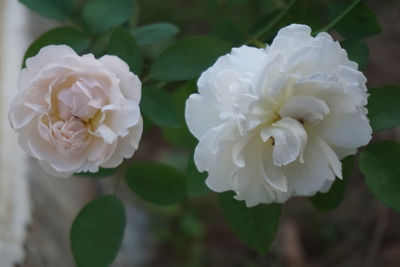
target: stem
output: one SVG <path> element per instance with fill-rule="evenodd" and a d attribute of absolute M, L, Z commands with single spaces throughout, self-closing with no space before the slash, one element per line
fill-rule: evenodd
<path fill-rule="evenodd" d="M 118 171 L 115 176 L 116 178 L 116 185 L 113 192 L 113 195 L 116 195 L 120 186 L 121 182 L 122 182 L 125 171 L 127 167 L 127 162 L 125 161 L 119 166 Z"/>
<path fill-rule="evenodd" d="M 142 84 L 146 83 L 149 79 L 150 81 L 151 76 L 150 78 L 150 75 L 147 75 L 146 77 L 142 79 Z"/>
<path fill-rule="evenodd" d="M 157 88 L 161 88 L 167 84 L 167 82 L 161 82 L 156 85 Z"/>
<path fill-rule="evenodd" d="M 315 32 L 313 32 L 313 36 L 314 35 L 320 32 L 326 32 L 333 28 L 335 26 L 359 4 L 362 0 L 355 0 L 350 6 L 339 15 L 330 23 L 324 27 L 319 30 Z"/>
<path fill-rule="evenodd" d="M 267 33 L 272 30 L 272 29 L 290 10 L 293 7 L 297 0 L 291 0 L 291 2 L 287 5 L 285 9 L 280 12 L 276 17 L 254 36 L 254 38 L 258 39 L 265 35 Z M 251 40 L 248 41 L 251 42 Z"/>

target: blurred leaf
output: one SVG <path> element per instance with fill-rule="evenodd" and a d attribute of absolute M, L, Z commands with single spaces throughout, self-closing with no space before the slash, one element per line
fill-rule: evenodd
<path fill-rule="evenodd" d="M 382 141 L 370 145 L 361 153 L 360 162 L 360 170 L 365 176 L 366 184 L 372 192 L 381 202 L 397 211 L 400 211 L 400 163 L 400 143 L 389 141 Z"/>
<path fill-rule="evenodd" d="M 119 27 L 113 31 L 109 44 L 107 52 L 112 55 L 116 55 L 123 60 L 129 65 L 131 71 L 137 75 L 140 75 L 142 68 L 142 56 L 138 45 L 136 42 L 135 38 L 131 35 L 129 31 L 121 27 Z"/>
<path fill-rule="evenodd" d="M 389 129 L 395 127 L 400 126 L 400 111 L 399 107 L 400 99 L 400 86 L 384 86 L 384 87 L 369 89 L 368 92 L 370 95 L 368 99 L 367 110 L 368 108 L 368 117 L 370 120 L 370 124 L 374 131 L 379 131 Z"/>
<path fill-rule="evenodd" d="M 178 117 L 180 122 L 179 127 L 174 128 L 170 128 L 166 127 L 162 128 L 163 134 L 166 139 L 173 144 L 177 146 L 182 146 L 191 149 L 196 145 L 197 141 L 189 131 L 186 124 L 185 117 L 185 105 L 186 101 L 190 94 L 194 93 L 196 90 L 196 81 L 190 81 L 185 84 L 173 92 L 172 97 L 178 112 Z"/>
<path fill-rule="evenodd" d="M 176 35 L 180 31 L 178 27 L 170 23 L 155 23 L 139 27 L 131 31 L 131 32 L 136 39 L 139 45 L 143 45 L 155 43 L 169 39 Z"/>
<path fill-rule="evenodd" d="M 73 0 L 18 0 L 23 4 L 27 6 L 30 9 L 36 12 L 45 17 L 52 18 L 50 19 L 64 20 L 71 16 L 74 8 L 74 4 Z"/>
<path fill-rule="evenodd" d="M 246 37 L 248 36 L 245 36 L 239 31 L 231 20 L 227 18 L 224 18 L 219 21 L 217 25 L 211 29 L 211 34 L 216 37 L 233 43 L 234 44 L 238 46 L 246 42 Z"/>
<path fill-rule="evenodd" d="M 104 267 L 109 266 L 116 256 L 123 240 L 126 222 L 126 217 L 123 205 L 119 199 L 114 196 L 109 195 L 95 199 L 84 207 L 79 213 L 74 222 L 71 228 L 70 236 L 71 242 L 71 249 L 75 259 L 77 266 L 92 267 Z"/>
<path fill-rule="evenodd" d="M 179 41 L 165 50 L 155 61 L 152 67 L 150 75 L 154 78 L 161 80 L 168 81 L 188 80 L 198 76 L 215 62 L 218 57 L 229 52 L 231 48 L 231 44 L 213 37 L 204 36 L 202 37 L 190 37 Z"/>
<path fill-rule="evenodd" d="M 207 173 L 205 172 L 201 173 L 198 171 L 194 161 L 193 154 L 190 158 L 187 170 L 187 178 L 188 176 L 187 185 L 187 191 L 189 196 L 194 197 L 201 197 L 209 194 L 211 191 L 207 186 L 205 183 L 205 179 L 207 178 Z"/>
<path fill-rule="evenodd" d="M 89 177 L 100 178 L 109 177 L 116 173 L 118 169 L 119 168 L 99 168 L 99 171 L 94 173 L 90 172 L 85 172 L 77 173 L 73 174 L 76 176 Z"/>
<path fill-rule="evenodd" d="M 381 28 L 376 16 L 373 11 L 369 8 L 365 2 L 361 1 L 358 5 L 337 24 L 335 25 L 334 29 L 338 31 L 341 35 L 348 39 L 363 39 L 370 36 L 377 34 L 381 32 Z M 338 16 L 350 5 L 351 5 L 352 1 L 342 1 L 338 2 L 335 2 L 329 6 L 328 13 L 331 20 L 332 20 Z"/>
<path fill-rule="evenodd" d="M 25 53 L 23 63 L 23 67 L 25 67 L 25 62 L 27 58 L 35 56 L 40 50 L 42 48 L 49 45 L 60 45 L 62 44 L 67 45 L 74 49 L 78 54 L 82 54 L 89 47 L 90 43 L 89 37 L 84 33 L 77 30 L 71 27 L 61 27 L 49 31 L 43 34 L 30 45 Z"/>
<path fill-rule="evenodd" d="M 87 0 L 83 8 L 83 21 L 88 30 L 93 33 L 98 33 L 103 32 L 111 28 L 122 24 L 128 21 L 132 15 L 136 6 L 136 1 L 134 0 Z"/>
<path fill-rule="evenodd" d="M 350 59 L 358 63 L 359 67 L 359 70 L 364 70 L 366 67 L 368 63 L 369 55 L 369 51 L 368 47 L 364 41 L 360 40 L 346 40 L 341 42 L 341 46 L 346 50 Z"/>
<path fill-rule="evenodd" d="M 354 156 L 349 156 L 342 160 L 342 170 L 343 180 L 336 178 L 330 190 L 326 193 L 318 193 L 314 196 L 309 198 L 314 207 L 320 212 L 326 212 L 331 211 L 335 209 L 341 205 L 345 196 L 347 183 L 352 174 L 354 166 Z"/>
<path fill-rule="evenodd" d="M 154 123 L 143 114 L 143 110 L 142 112 L 143 122 L 143 133 L 142 135 L 146 134 L 154 125 Z"/>
<path fill-rule="evenodd" d="M 276 232 L 278 228 L 281 210 L 281 206 L 278 204 L 261 204 L 250 208 L 246 207 L 245 202 L 233 199 L 234 193 L 230 191 L 218 195 L 220 204 L 226 220 L 233 231 L 239 238 L 247 244 L 261 253 L 266 252 L 274 239 Z"/>
<path fill-rule="evenodd" d="M 166 93 L 163 89 L 159 88 L 149 88 L 147 87 L 142 90 L 142 98 L 140 104 L 140 108 L 144 115 L 154 123 L 159 126 L 164 127 L 178 127 L 179 123 L 178 114 L 173 101 L 170 95 Z"/>
<path fill-rule="evenodd" d="M 140 197 L 155 204 L 166 205 L 178 203 L 186 199 L 186 185 L 185 176 L 174 168 L 164 164 L 147 162 L 148 163 L 135 163 L 129 166 L 129 167 L 125 173 L 125 179 L 130 189 Z"/>

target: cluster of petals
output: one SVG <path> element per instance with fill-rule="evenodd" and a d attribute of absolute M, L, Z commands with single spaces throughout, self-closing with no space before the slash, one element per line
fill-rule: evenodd
<path fill-rule="evenodd" d="M 55 176 L 68 176 L 74 173 L 83 171 L 96 172 L 101 167 L 116 167 L 126 158 L 130 158 L 138 147 L 142 132 L 142 119 L 139 108 L 139 104 L 141 96 L 141 83 L 138 77 L 130 71 L 128 65 L 117 57 L 107 55 L 97 60 L 91 53 L 80 57 L 70 47 L 63 45 L 51 45 L 41 49 L 37 55 L 26 60 L 26 66 L 20 74 L 19 91 L 12 104 L 9 113 L 9 120 L 11 125 L 19 134 L 19 142 L 22 148 L 30 155 L 38 159 L 43 168 Z"/>
<path fill-rule="evenodd" d="M 207 185 L 216 192 L 232 190 L 236 193 L 236 199 L 245 201 L 248 207 L 254 206 L 260 203 L 284 202 L 293 196 L 311 196 L 319 192 L 328 192 L 336 177 L 342 178 L 341 159 L 348 155 L 355 154 L 357 149 L 370 141 L 372 132 L 366 113 L 367 96 L 366 78 L 358 69 L 358 65 L 349 59 L 345 50 L 324 31 L 313 38 L 310 27 L 303 25 L 293 24 L 280 30 L 270 46 L 259 48 L 244 46 L 232 49 L 231 53 L 220 57 L 215 64 L 203 73 L 197 83 L 199 92 L 190 96 L 186 103 L 185 117 L 190 131 L 199 141 L 195 151 L 195 162 L 199 171 L 208 171 Z"/>

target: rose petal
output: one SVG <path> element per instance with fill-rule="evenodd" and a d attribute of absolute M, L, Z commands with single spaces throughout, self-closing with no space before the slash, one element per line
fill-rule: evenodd
<path fill-rule="evenodd" d="M 268 141 L 272 137 L 274 138 L 273 161 L 276 166 L 282 166 L 286 165 L 295 160 L 300 156 L 306 144 L 307 140 L 307 134 L 304 129 L 302 125 L 297 121 L 291 118 L 284 118 L 268 127 L 266 127 L 261 130 L 261 136 L 264 142 Z"/>

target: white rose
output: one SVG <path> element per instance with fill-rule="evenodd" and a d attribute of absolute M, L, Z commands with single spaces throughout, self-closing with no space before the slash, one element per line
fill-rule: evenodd
<path fill-rule="evenodd" d="M 236 191 L 236 199 L 245 200 L 248 207 L 261 203 L 284 202 L 291 196 L 311 196 L 319 192 L 328 192 L 336 176 L 342 178 L 341 159 L 347 155 L 356 153 L 357 148 L 370 142 L 372 131 L 366 116 L 367 93 L 365 76 L 357 70 L 358 66 L 355 62 L 349 60 L 346 51 L 326 33 L 320 33 L 315 37 L 311 37 L 311 29 L 307 26 L 294 24 L 281 29 L 269 47 L 262 49 L 244 46 L 233 49 L 230 54 L 220 57 L 215 64 L 203 73 L 198 81 L 199 94 L 192 94 L 186 103 L 186 121 L 191 132 L 199 141 L 195 151 L 195 162 L 199 171 L 208 171 L 207 185 L 216 192 L 231 190 Z"/>
<path fill-rule="evenodd" d="M 99 166 L 107 168 L 118 166 L 124 158 L 130 158 L 138 147 L 142 132 L 142 119 L 138 105 L 141 97 L 141 83 L 137 76 L 130 72 L 128 65 L 117 57 L 107 55 L 97 60 L 91 53 L 80 57 L 69 47 L 64 45 L 58 46 L 51 45 L 41 49 L 39 53 L 26 61 L 26 68 L 21 71 L 19 83 L 19 92 L 12 103 L 9 113 L 9 120 L 11 125 L 19 134 L 19 143 L 26 152 L 39 160 L 43 168 L 53 175 L 65 177 L 77 172 L 86 171 L 94 172 L 98 171 Z"/>

